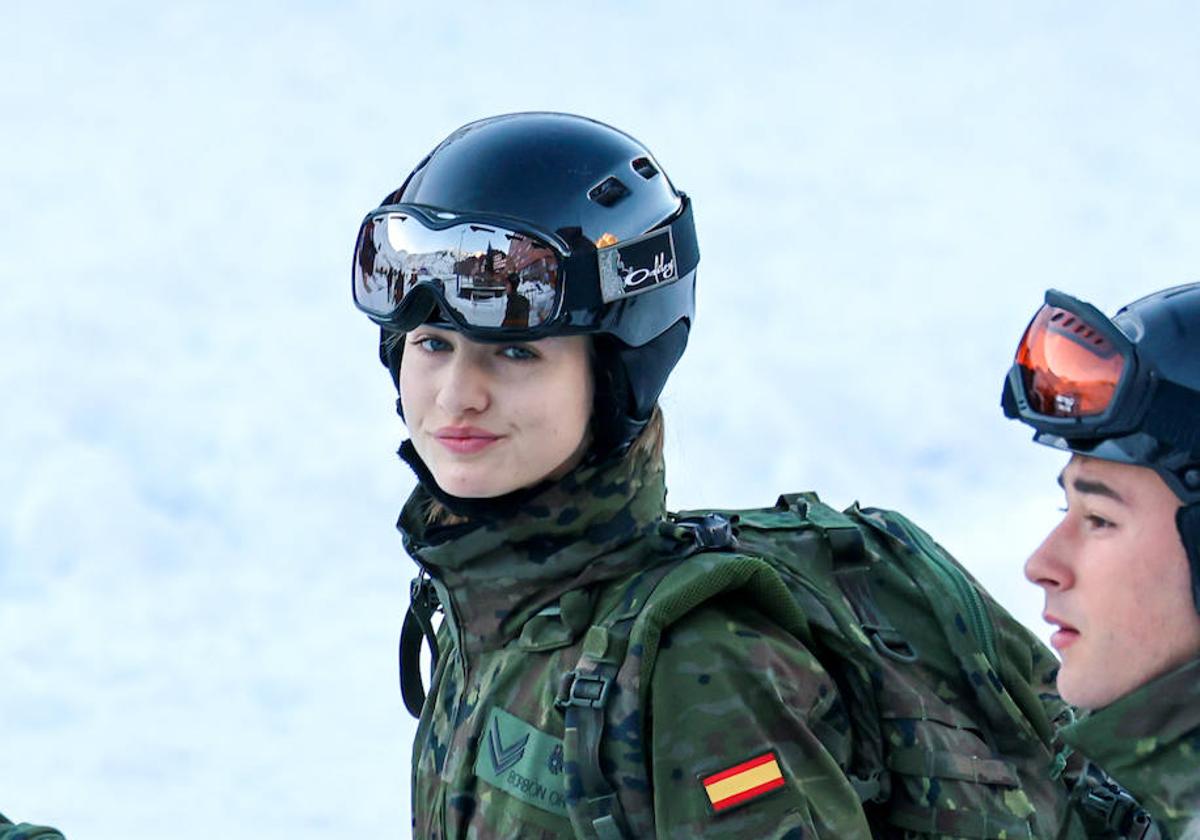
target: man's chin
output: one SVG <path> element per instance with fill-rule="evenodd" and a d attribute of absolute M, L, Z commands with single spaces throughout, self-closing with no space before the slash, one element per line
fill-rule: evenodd
<path fill-rule="evenodd" d="M 1109 705 L 1130 690 L 1117 683 L 1103 673 L 1095 673 L 1095 669 L 1064 663 L 1059 672 L 1057 679 L 1057 690 L 1062 699 L 1074 706 L 1087 710 L 1094 710 Z"/>

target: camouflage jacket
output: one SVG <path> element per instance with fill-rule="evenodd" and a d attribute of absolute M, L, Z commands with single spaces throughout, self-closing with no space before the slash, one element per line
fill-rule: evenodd
<path fill-rule="evenodd" d="M 428 494 L 418 487 L 398 521 L 410 554 L 430 574 L 446 615 L 438 636 L 442 653 L 419 724 L 413 751 L 413 835 L 421 839 L 593 837 L 600 833 L 578 823 L 577 767 L 564 764 L 578 733 L 564 724 L 562 678 L 605 644 L 595 633 L 600 617 L 643 611 L 644 581 L 667 580 L 673 598 L 733 571 L 746 579 L 736 592 L 700 602 L 657 630 L 655 660 L 633 643 L 616 678 L 599 764 L 615 791 L 631 836 L 680 838 L 1083 837 L 1080 824 L 1067 813 L 1067 788 L 1049 779 L 1051 720 L 1063 706 L 1051 690 L 1056 662 L 1033 637 L 989 599 L 1006 672 L 999 677 L 983 661 L 968 670 L 948 645 L 925 594 L 910 583 L 890 596 L 896 605 L 920 603 L 902 626 L 939 648 L 919 675 L 902 662 L 888 666 L 891 695 L 873 725 L 895 783 L 885 795 L 854 778 L 854 732 L 864 709 L 832 667 L 828 647 L 818 652 L 803 622 L 765 604 L 784 602 L 800 613 L 778 574 L 759 559 L 702 552 L 683 558 L 674 523 L 666 513 L 662 464 L 631 461 L 578 470 L 501 521 L 427 527 Z M 1027 757 L 1019 767 L 996 753 L 1019 742 Z M 856 625 L 843 633 L 871 646 Z M 978 707 L 982 701 L 996 707 L 991 718 Z M 984 722 L 999 716 L 1012 731 Z M 862 803 L 874 795 L 873 815 Z"/>
<path fill-rule="evenodd" d="M 1171 838 L 1200 840 L 1200 662 L 1199 658 L 1139 688 L 1108 706 L 1065 728 L 1062 733 L 1065 741 L 1101 767 L 1132 794 L 1155 818 Z"/>
<path fill-rule="evenodd" d="M 33 825 L 27 823 L 13 824 L 0 813 L 0 840 L 63 840 L 63 834 L 52 828 Z"/>

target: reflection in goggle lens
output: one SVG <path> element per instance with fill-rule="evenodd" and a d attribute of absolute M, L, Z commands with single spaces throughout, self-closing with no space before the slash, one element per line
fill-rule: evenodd
<path fill-rule="evenodd" d="M 1108 338 L 1077 315 L 1059 307 L 1044 305 L 1027 330 L 1019 347 L 1016 360 L 1021 369 L 1025 390 L 1030 407 L 1040 414 L 1057 417 L 1080 417 L 1100 414 L 1109 407 L 1122 376 L 1125 359 Z"/>
<path fill-rule="evenodd" d="M 436 231 L 424 226 L 416 217 L 393 211 L 368 219 L 360 230 L 354 262 L 354 296 L 359 307 L 381 318 L 395 315 L 410 292 L 419 286 L 429 287 L 472 328 L 528 329 L 545 323 L 555 316 L 560 292 L 559 257 L 553 249 L 535 238 L 494 226 L 464 223 Z"/>

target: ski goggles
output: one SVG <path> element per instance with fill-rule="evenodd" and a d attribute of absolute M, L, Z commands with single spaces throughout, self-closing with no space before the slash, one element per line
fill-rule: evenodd
<path fill-rule="evenodd" d="M 1019 419 L 1038 430 L 1069 438 L 1110 436 L 1135 428 L 1142 412 L 1147 382 L 1140 372 L 1133 342 L 1115 323 L 1095 307 L 1056 290 L 1049 290 L 1042 305 L 1025 331 L 1005 383 L 1002 403 L 1006 416 Z"/>
<path fill-rule="evenodd" d="M 436 306 L 460 330 L 475 337 L 498 338 L 517 335 L 527 338 L 597 329 L 605 305 L 647 292 L 685 276 L 696 267 L 699 258 L 689 200 L 683 195 L 681 210 L 670 223 L 639 237 L 616 243 L 589 242 L 576 227 L 555 233 L 533 229 L 511 218 L 486 214 L 459 214 L 414 204 L 384 205 L 368 214 L 358 231 L 352 269 L 352 286 L 355 305 L 377 323 L 396 331 L 407 332 L 426 320 Z"/>

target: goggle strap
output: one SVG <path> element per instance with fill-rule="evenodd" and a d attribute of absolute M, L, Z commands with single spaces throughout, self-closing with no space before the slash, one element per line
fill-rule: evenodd
<path fill-rule="evenodd" d="M 671 224 L 672 234 L 676 257 L 679 265 L 678 272 L 680 277 L 685 276 L 697 268 L 700 256 L 692 212 L 692 205 L 690 200 L 684 193 L 683 198 L 684 206 L 682 212 Z"/>

